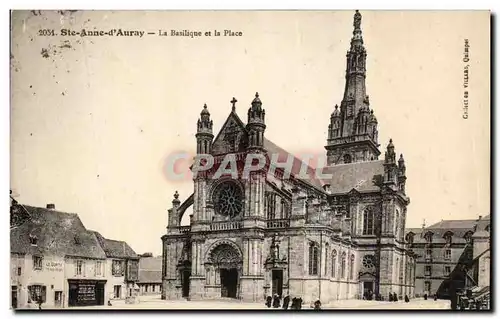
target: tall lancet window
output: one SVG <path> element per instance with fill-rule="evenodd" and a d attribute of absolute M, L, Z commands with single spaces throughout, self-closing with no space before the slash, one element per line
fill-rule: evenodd
<path fill-rule="evenodd" d="M 311 242 L 309 248 L 309 275 L 318 275 L 319 255 L 319 248 L 317 244 L 313 242 Z"/>
<path fill-rule="evenodd" d="M 369 209 L 367 209 L 364 211 L 363 218 L 363 235 L 373 235 L 374 233 L 374 214 L 373 210 Z"/>
<path fill-rule="evenodd" d="M 337 272 L 336 268 L 337 264 L 337 251 L 334 249 L 332 252 L 332 262 L 331 273 L 331 277 L 335 278 L 336 276 L 336 272 Z"/>
<path fill-rule="evenodd" d="M 347 253 L 343 252 L 341 258 L 341 278 L 344 279 L 346 275 L 346 254 Z"/>

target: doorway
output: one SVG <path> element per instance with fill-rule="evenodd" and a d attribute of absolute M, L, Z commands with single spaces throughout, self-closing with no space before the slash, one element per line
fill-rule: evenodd
<path fill-rule="evenodd" d="M 374 291 L 374 283 L 370 281 L 368 282 L 363 282 L 363 296 L 365 299 L 370 300 L 372 299 L 372 295 Z"/>
<path fill-rule="evenodd" d="M 182 278 L 181 276 L 182 284 L 182 297 L 186 298 L 189 297 L 190 289 L 190 277 L 191 273 L 189 270 L 186 270 L 182 271 Z"/>
<path fill-rule="evenodd" d="M 276 293 L 281 299 L 283 292 L 283 270 L 281 269 L 274 269 L 276 270 L 272 270 L 272 293 L 273 297 Z"/>
<path fill-rule="evenodd" d="M 232 268 L 228 269 L 221 269 L 220 271 L 221 287 L 221 297 L 233 298 L 237 298 L 238 276 L 238 272 L 236 268 Z"/>
<path fill-rule="evenodd" d="M 54 301 L 55 307 L 61 307 L 62 305 L 62 291 L 55 291 L 54 294 Z"/>
<path fill-rule="evenodd" d="M 11 289 L 11 305 L 12 309 L 17 309 L 18 305 L 17 294 L 17 286 L 12 286 Z"/>
<path fill-rule="evenodd" d="M 120 299 L 121 297 L 121 285 L 115 285 L 114 288 L 114 298 L 116 299 Z"/>

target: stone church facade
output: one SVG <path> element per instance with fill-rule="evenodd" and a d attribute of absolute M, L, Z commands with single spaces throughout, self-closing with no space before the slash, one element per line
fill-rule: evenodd
<path fill-rule="evenodd" d="M 265 135 L 265 111 L 258 93 L 250 104 L 245 125 L 236 112 L 236 99 L 232 100 L 232 110 L 218 135 L 214 139 L 209 111 L 205 104 L 197 124 L 197 154 L 211 154 L 215 160 L 213 168 L 194 175 L 194 192 L 182 202 L 177 191 L 168 212 L 167 233 L 163 236 L 162 299 L 214 299 L 226 297 L 259 302 L 272 294 L 299 296 L 308 302 L 319 299 L 324 303 L 339 299 L 362 298 L 368 291 L 387 299 L 390 292 L 413 297 L 415 278 L 415 256 L 405 241 L 405 223 L 409 199 L 405 192 L 406 170 L 403 155 L 397 158 L 392 140 L 387 145 L 384 158 L 379 161 L 378 124 L 365 89 L 366 55 L 361 32 L 361 13 L 354 14 L 354 31 L 347 57 L 345 92 L 340 107 L 336 106 L 331 116 L 326 146 L 327 164 L 320 177 L 311 167 L 307 166 L 307 178 L 300 174 L 303 162 L 294 156 L 290 178 L 280 166 L 270 172 L 269 165 L 250 173 L 249 178 L 234 178 L 226 173 L 216 177 L 218 166 L 226 167 L 226 154 L 233 154 L 240 171 L 248 154 L 260 154 L 269 158 L 276 156 L 283 162 L 291 155 L 267 139 Z M 193 210 L 189 226 L 180 226 L 180 220 L 191 205 Z"/>

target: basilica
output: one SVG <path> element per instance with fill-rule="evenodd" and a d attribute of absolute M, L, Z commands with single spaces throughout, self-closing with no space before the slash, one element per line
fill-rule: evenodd
<path fill-rule="evenodd" d="M 323 168 L 323 175 L 299 173 L 304 163 L 294 156 L 290 177 L 283 173 L 283 168 L 277 168 L 270 175 L 268 165 L 250 173 L 250 178 L 235 178 L 223 174 L 214 179 L 214 171 L 227 154 L 234 154 L 239 166 L 247 154 L 259 154 L 269 157 L 276 155 L 284 158 L 293 156 L 272 142 L 265 136 L 266 124 L 265 110 L 260 96 L 256 94 L 247 113 L 246 123 L 237 115 L 233 98 L 233 107 L 219 133 L 214 137 L 213 125 L 208 108 L 204 106 L 197 124 L 196 141 L 198 154 L 210 154 L 214 159 L 214 169 L 193 176 L 193 193 L 183 199 L 176 191 L 169 213 L 167 231 L 162 237 L 163 253 L 162 276 L 162 299 L 208 299 L 233 298 L 246 301 L 263 302 L 266 297 L 277 294 L 281 296 L 301 297 L 306 303 L 320 299 L 323 304 L 339 299 L 372 298 L 379 296 L 387 300 L 390 293 L 402 298 L 414 295 L 416 257 L 405 240 L 405 224 L 409 199 L 405 191 L 406 169 L 403 154 L 397 156 L 392 139 L 385 144 L 382 157 L 378 137 L 378 122 L 365 89 L 366 67 L 366 53 L 361 32 L 361 15 L 357 10 L 354 16 L 354 30 L 347 56 L 345 92 L 339 106 L 335 106 L 331 114 L 326 145 L 327 166 Z M 180 222 L 187 209 L 192 206 L 193 211 L 189 226 L 181 226 Z M 308 172 L 314 169 L 306 165 Z"/>

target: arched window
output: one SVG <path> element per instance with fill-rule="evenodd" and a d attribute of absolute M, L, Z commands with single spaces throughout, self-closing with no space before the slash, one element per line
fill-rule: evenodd
<path fill-rule="evenodd" d="M 325 250 L 324 267 L 324 274 L 326 275 L 328 272 L 329 253 L 329 245 L 327 242 L 325 245 Z"/>
<path fill-rule="evenodd" d="M 318 275 L 319 253 L 319 248 L 317 244 L 312 242 L 311 243 L 309 249 L 309 275 Z"/>
<path fill-rule="evenodd" d="M 341 278 L 344 279 L 346 274 L 346 253 L 344 253 L 346 252 L 342 253 L 341 260 Z"/>
<path fill-rule="evenodd" d="M 395 218 L 394 229 L 394 234 L 396 238 L 398 238 L 399 230 L 399 229 L 398 225 L 400 221 L 399 222 L 400 217 L 399 210 L 396 210 Z"/>
<path fill-rule="evenodd" d="M 353 255 L 351 255 L 349 269 L 350 272 L 349 279 L 351 279 L 351 281 L 354 277 L 354 266 L 355 256 Z"/>
<path fill-rule="evenodd" d="M 403 282 L 404 274 L 404 267 L 403 260 L 401 260 L 399 271 L 400 282 Z"/>
<path fill-rule="evenodd" d="M 394 271 L 395 277 L 394 283 L 398 282 L 398 276 L 399 278 L 398 274 L 400 266 L 400 263 L 399 258 L 396 258 L 396 263 Z"/>
<path fill-rule="evenodd" d="M 373 235 L 374 233 L 374 213 L 371 209 L 367 209 L 364 211 L 363 218 L 363 235 Z"/>
<path fill-rule="evenodd" d="M 332 252 L 332 260 L 331 273 L 331 277 L 335 278 L 336 277 L 336 273 L 337 257 L 337 251 L 334 249 Z"/>

